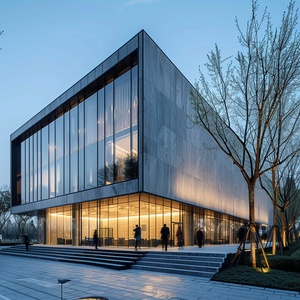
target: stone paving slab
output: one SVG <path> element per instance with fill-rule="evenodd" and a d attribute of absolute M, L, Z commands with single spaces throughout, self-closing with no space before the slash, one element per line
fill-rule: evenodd
<path fill-rule="evenodd" d="M 92 266 L 74 264 L 34 259 L 23 257 L 0 256 L 0 264 L 1 268 L 0 277 L 0 300 L 48 300 L 61 299 L 61 284 L 58 284 L 58 279 L 68 279 L 72 280 L 62 285 L 63 299 L 70 299 L 75 300 L 82 297 L 93 296 L 104 297 L 110 300 L 121 300 L 128 299 L 139 300 L 158 299 L 181 300 L 215 299 L 230 300 L 238 299 L 255 300 L 300 299 L 300 293 L 288 291 L 255 287 L 243 285 L 214 282 L 208 279 L 189 276 L 157 273 L 155 272 L 147 272 L 133 269 L 120 271 Z"/>

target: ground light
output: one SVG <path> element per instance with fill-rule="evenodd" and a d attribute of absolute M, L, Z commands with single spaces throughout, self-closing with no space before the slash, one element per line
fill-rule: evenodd
<path fill-rule="evenodd" d="M 72 281 L 69 279 L 58 279 L 58 284 L 61 284 L 61 300 L 63 300 L 63 284 L 69 281 Z"/>

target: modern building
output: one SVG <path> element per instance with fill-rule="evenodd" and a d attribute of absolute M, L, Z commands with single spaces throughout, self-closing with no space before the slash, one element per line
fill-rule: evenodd
<path fill-rule="evenodd" d="M 170 243 L 175 243 L 177 226 L 183 226 L 185 245 L 194 245 L 196 232 L 200 226 L 204 230 L 205 243 L 235 243 L 238 229 L 248 217 L 248 192 L 246 184 L 237 168 L 217 147 L 210 135 L 201 128 L 193 127 L 189 118 L 192 112 L 190 101 L 190 92 L 193 87 L 145 31 L 141 31 L 114 53 L 11 135 L 11 204 L 13 214 L 28 214 L 37 216 L 40 243 L 55 244 L 86 245 L 91 239 L 96 228 L 103 245 L 133 246 L 133 230 L 138 223 L 142 229 L 142 246 L 155 248 L 160 242 L 160 231 L 164 222 L 171 229 Z M 266 227 L 271 221 L 272 211 L 271 202 L 264 193 L 260 191 L 256 203 L 256 221 Z"/>

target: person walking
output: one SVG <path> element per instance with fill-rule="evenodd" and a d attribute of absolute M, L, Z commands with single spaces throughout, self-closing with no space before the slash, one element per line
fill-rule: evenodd
<path fill-rule="evenodd" d="M 137 224 L 136 227 L 133 231 L 136 233 L 134 233 L 135 243 L 135 249 L 137 252 L 138 248 L 138 246 L 140 250 L 141 234 L 141 229 Z"/>
<path fill-rule="evenodd" d="M 243 223 L 245 224 L 241 227 L 240 228 L 237 235 L 240 243 L 246 242 L 245 239 L 247 232 L 247 223 Z"/>
<path fill-rule="evenodd" d="M 200 227 L 199 230 L 197 232 L 197 237 L 198 247 L 201 248 L 203 244 L 203 233 Z"/>
<path fill-rule="evenodd" d="M 161 234 L 162 244 L 163 250 L 164 248 L 166 252 L 167 250 L 168 241 L 170 234 L 169 228 L 166 225 L 165 223 L 161 229 Z"/>
<path fill-rule="evenodd" d="M 183 241 L 184 243 L 183 232 L 181 226 L 179 226 L 176 233 L 176 236 L 178 240 L 178 246 L 179 248 L 177 249 L 183 249 Z"/>
<path fill-rule="evenodd" d="M 29 247 L 30 241 L 28 235 L 24 235 L 24 243 L 26 247 L 26 251 L 30 250 L 29 249 Z"/>
<path fill-rule="evenodd" d="M 95 249 L 98 249 L 98 237 L 97 230 L 95 230 L 94 233 L 93 237 L 95 246 Z"/>

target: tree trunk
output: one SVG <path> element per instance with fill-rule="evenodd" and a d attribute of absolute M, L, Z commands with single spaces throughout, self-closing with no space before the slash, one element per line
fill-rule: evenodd
<path fill-rule="evenodd" d="M 286 247 L 286 231 L 285 220 L 284 211 L 281 211 L 281 221 L 282 225 L 281 240 L 282 246 L 283 248 Z"/>
<path fill-rule="evenodd" d="M 256 268 L 256 253 L 255 234 L 256 230 L 255 225 L 255 208 L 254 204 L 255 196 L 255 183 L 252 183 L 252 182 L 248 184 L 249 200 L 249 212 L 250 232 L 250 252 L 251 266 L 254 268 Z"/>
<path fill-rule="evenodd" d="M 277 220 L 273 221 L 273 225 L 272 240 L 272 255 L 276 255 L 276 246 L 277 234 L 277 230 L 276 221 Z M 276 218 L 275 216 L 274 218 Z"/>
<path fill-rule="evenodd" d="M 276 251 L 277 229 L 277 213 L 278 195 L 278 190 L 276 184 L 276 167 L 273 167 L 272 170 L 272 177 L 273 195 L 273 210 L 274 208 L 273 215 L 273 221 L 272 240 L 272 255 L 276 255 Z"/>

